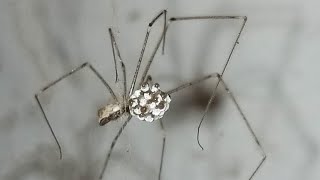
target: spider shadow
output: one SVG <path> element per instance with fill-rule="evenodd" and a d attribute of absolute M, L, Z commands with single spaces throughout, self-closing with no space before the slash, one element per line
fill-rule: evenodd
<path fill-rule="evenodd" d="M 200 112 L 204 112 L 208 102 L 213 92 L 215 84 L 208 84 L 207 81 L 213 81 L 214 78 L 200 83 L 199 84 L 185 89 L 172 95 L 173 100 L 170 106 L 170 112 L 164 117 L 164 121 L 165 126 L 170 128 L 179 126 L 180 123 L 184 123 L 184 119 L 178 116 L 192 110 Z M 196 42 L 198 45 L 194 55 L 192 55 L 192 59 L 196 59 L 189 64 L 192 68 L 192 72 L 188 72 L 188 75 L 192 74 L 193 80 L 209 74 L 203 72 L 206 66 L 212 66 L 212 61 L 215 62 L 215 60 L 209 59 L 207 58 L 211 50 L 219 49 L 218 43 L 216 40 L 223 32 L 223 28 L 218 26 L 214 26 L 209 22 L 200 28 L 204 29 Z M 166 53 L 168 54 L 174 73 L 169 74 L 162 74 L 155 77 L 160 81 L 169 81 L 177 85 L 189 82 L 181 77 L 184 77 L 183 72 L 185 72 L 184 66 L 183 51 L 179 47 L 179 43 L 174 39 L 167 38 L 165 39 L 170 46 L 171 50 L 167 47 Z M 208 111 L 205 121 L 211 126 L 218 122 L 222 118 L 218 118 L 217 112 L 219 112 L 223 106 L 224 96 L 225 91 L 219 86 L 215 98 Z M 168 31 L 173 38 L 178 37 L 179 32 L 175 31 L 171 32 L 169 27 Z M 202 115 L 193 120 L 196 125 L 201 121 Z M 209 73 L 217 72 L 217 70 L 213 70 Z M 213 7 L 218 9 L 220 7 Z M 173 10 L 175 7 L 173 4 Z"/>
<path fill-rule="evenodd" d="M 197 85 L 197 86 L 184 90 L 178 95 L 172 95 L 173 101 L 170 107 L 172 112 L 169 112 L 167 118 L 166 116 L 164 122 L 166 127 L 175 128 L 181 123 L 185 123 L 183 118 L 179 118 L 180 114 L 184 114 L 187 112 L 194 111 L 201 112 L 202 115 L 194 119 L 194 124 L 198 124 L 200 121 L 205 110 L 209 100 L 212 95 L 213 91 L 212 85 L 210 86 L 201 85 Z M 219 89 L 216 92 L 215 97 L 208 110 L 208 112 L 206 117 L 210 116 L 210 118 L 204 118 L 212 127 L 219 119 L 217 114 L 223 107 L 223 94 L 224 92 Z"/>
<path fill-rule="evenodd" d="M 213 81 L 211 79 L 189 88 L 177 93 L 182 95 L 172 95 L 173 100 L 170 108 L 171 112 L 169 112 L 167 116 L 164 117 L 164 124 L 168 127 L 177 127 L 179 123 L 184 123 L 184 119 L 179 117 L 179 115 L 192 110 L 200 112 L 204 112 L 208 102 L 212 94 L 215 84 L 208 85 L 207 81 Z M 192 40 L 191 42 L 197 43 L 195 54 L 192 54 L 192 62 L 188 66 L 192 67 L 192 71 L 188 72 L 188 76 L 192 76 L 194 80 L 209 74 L 204 72 L 205 68 L 210 66 L 214 63 L 219 64 L 217 60 L 208 57 L 211 51 L 215 51 L 219 50 L 218 38 L 224 33 L 224 28 L 219 26 L 213 25 L 209 21 L 200 27 L 202 29 L 203 29 L 197 40 Z M 183 49 L 179 48 L 179 41 L 174 38 L 179 36 L 179 32 L 175 30 L 171 32 L 172 27 L 168 29 L 168 33 L 171 33 L 171 38 L 166 37 L 167 47 L 166 53 L 169 55 L 170 63 L 174 72 L 170 75 L 172 76 L 163 74 L 162 75 L 155 77 L 161 81 L 172 81 L 176 86 L 186 81 L 183 74 L 186 70 L 184 67 L 185 60 L 183 54 L 185 53 Z M 210 126 L 222 119 L 218 117 L 218 113 L 223 106 L 224 98 L 229 98 L 223 95 L 226 93 L 219 85 L 216 96 L 209 109 L 205 121 L 208 122 Z M 170 1 L 170 14 L 174 14 L 179 11 L 176 1 Z M 212 13 L 217 9 L 223 9 L 231 4 L 227 3 L 221 3 L 217 6 L 212 6 Z M 201 116 L 194 120 L 194 124 L 198 124 L 202 118 Z M 214 69 L 208 73 L 220 72 L 223 69 Z M 169 43 L 171 50 L 167 48 Z M 195 28 L 199 28 L 199 27 L 192 27 Z"/>
<path fill-rule="evenodd" d="M 194 40 L 198 45 L 194 51 L 196 53 L 192 55 L 192 62 L 187 65 L 193 69 L 184 69 L 185 64 L 184 51 L 180 49 L 178 41 L 167 38 L 166 41 L 171 44 L 172 48 L 169 55 L 172 60 L 170 63 L 173 67 L 174 73 L 172 77 L 165 75 L 160 76 L 159 79 L 163 81 L 175 81 L 176 86 L 188 82 L 183 78 L 186 76 L 185 72 L 187 71 L 187 77 L 191 76 L 191 79 L 197 79 L 214 72 L 221 72 L 221 70 L 212 69 L 212 71 L 204 73 L 207 67 L 213 67 L 212 63 L 219 64 L 217 60 L 212 58 L 208 60 L 208 56 L 212 50 L 216 52 L 219 47 L 218 41 L 219 37 L 223 32 L 223 28 L 217 27 L 212 27 L 208 21 L 208 25 L 203 26 L 204 30 L 202 30 L 200 35 L 198 36 L 199 40 Z M 196 129 L 202 117 L 215 86 L 215 84 L 208 84 L 205 82 L 177 93 L 172 95 L 172 101 L 170 106 L 170 110 L 164 117 L 163 121 L 165 129 L 169 131 L 173 131 L 186 132 L 184 131 L 179 131 L 179 127 L 186 123 L 192 123 L 192 127 L 194 124 L 194 132 L 192 129 L 189 133 L 193 133 L 195 138 L 197 137 L 197 133 Z M 222 124 L 224 120 L 221 115 L 221 112 L 226 108 L 225 103 L 229 97 L 227 96 L 227 92 L 222 88 L 220 83 L 216 96 L 209 109 L 202 125 L 203 126 L 214 127 L 218 124 Z M 237 180 L 241 171 L 243 162 L 233 163 L 231 168 L 225 174 Z M 216 9 L 225 8 L 223 7 L 227 4 L 223 3 L 219 6 L 215 6 L 212 12 Z M 172 36 L 177 37 L 180 32 L 174 31 Z M 212 154 L 219 155 L 219 153 L 214 150 L 210 150 Z M 170 7 L 176 8 L 173 0 Z M 189 115 L 192 115 L 191 120 L 187 122 L 186 118 L 190 119 Z M 194 117 L 191 112 L 198 112 Z M 193 156 L 199 152 L 193 152 Z M 196 146 L 195 142 L 192 146 Z M 239 113 L 239 118 L 242 118 Z M 206 153 L 202 153 L 203 156 Z"/>

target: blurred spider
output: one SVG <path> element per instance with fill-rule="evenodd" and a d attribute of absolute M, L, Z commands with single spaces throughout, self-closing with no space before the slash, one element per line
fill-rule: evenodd
<path fill-rule="evenodd" d="M 265 160 L 266 156 L 257 138 L 243 113 L 233 95 L 222 78 L 223 75 L 234 51 L 247 20 L 247 16 L 201 16 L 179 17 L 172 17 L 167 20 L 167 10 L 163 10 L 154 17 L 148 25 L 146 34 L 140 55 L 129 91 L 127 91 L 126 67 L 122 60 L 118 46 L 111 28 L 108 28 L 112 46 L 113 57 L 115 68 L 115 81 L 119 83 L 119 77 L 117 68 L 119 62 L 122 72 L 123 91 L 121 97 L 117 97 L 114 92 L 114 91 L 93 66 L 87 62 L 76 68 L 44 87 L 40 92 L 35 95 L 35 98 L 39 106 L 49 128 L 58 146 L 60 155 L 60 159 L 62 159 L 62 151 L 58 140 L 52 128 L 41 104 L 39 100 L 39 95 L 60 81 L 83 68 L 87 67 L 90 68 L 106 87 L 110 93 L 114 101 L 114 103 L 109 104 L 98 110 L 98 115 L 99 125 L 102 126 L 111 121 L 113 121 L 124 115 L 129 115 L 114 138 L 112 142 L 99 178 L 102 179 L 113 149 L 119 137 L 130 120 L 134 117 L 142 121 L 151 122 L 161 119 L 169 108 L 171 100 L 171 95 L 181 90 L 209 79 L 215 78 L 219 79 L 213 90 L 198 126 L 197 133 L 197 141 L 202 150 L 203 150 L 199 140 L 199 134 L 201 125 L 215 97 L 217 88 L 221 84 L 235 105 L 241 116 L 244 120 L 249 130 L 255 141 L 263 153 L 263 158 L 253 173 L 250 178 L 251 179 Z M 162 52 L 164 54 L 166 34 L 170 24 L 176 22 L 190 20 L 218 20 L 216 19 L 229 20 L 241 20 L 242 24 L 231 49 L 227 59 L 220 73 L 213 73 L 190 82 L 186 83 L 167 91 L 161 91 L 159 83 L 153 83 L 151 76 L 148 72 L 156 54 L 162 42 Z M 150 33 L 155 22 L 159 20 L 162 16 L 164 19 L 164 23 L 162 32 L 160 37 L 157 41 L 156 46 L 153 50 L 150 58 L 143 73 L 137 88 L 136 87 L 136 83 L 141 64 L 148 41 Z M 159 177 L 160 177 L 163 156 L 163 152 L 165 145 L 165 138 L 164 136 Z M 163 126 L 161 122 L 161 126 L 163 130 Z"/>

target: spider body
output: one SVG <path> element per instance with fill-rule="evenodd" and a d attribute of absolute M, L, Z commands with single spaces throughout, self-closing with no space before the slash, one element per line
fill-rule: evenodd
<path fill-rule="evenodd" d="M 212 93 L 209 99 L 198 126 L 197 139 L 199 146 L 203 149 L 199 140 L 199 134 L 201 125 L 210 107 L 216 96 L 216 92 L 217 88 L 220 84 L 233 102 L 259 148 L 262 152 L 263 157 L 259 164 L 249 179 L 253 177 L 266 158 L 266 156 L 258 140 L 245 116 L 235 98 L 227 86 L 222 77 L 230 60 L 235 48 L 239 43 L 239 39 L 247 20 L 247 16 L 197 16 L 175 17 L 167 19 L 167 11 L 163 10 L 156 15 L 148 25 L 146 34 L 131 85 L 128 93 L 127 90 L 126 71 L 125 64 L 122 60 L 119 49 L 111 28 L 109 28 L 109 33 L 111 41 L 115 71 L 116 82 L 118 82 L 118 67 L 117 63 L 119 63 L 122 70 L 122 76 L 123 88 L 122 97 L 118 99 L 113 90 L 96 69 L 89 63 L 85 63 L 42 88 L 40 92 L 34 95 L 39 106 L 44 118 L 59 149 L 60 159 L 62 159 L 62 152 L 61 147 L 42 106 L 39 99 L 39 95 L 60 81 L 69 76 L 86 67 L 90 68 L 105 86 L 113 99 L 112 103 L 98 110 L 98 115 L 99 125 L 102 126 L 110 122 L 118 119 L 125 114 L 129 114 L 118 131 L 111 144 L 104 164 L 100 174 L 100 180 L 102 178 L 111 156 L 114 147 L 118 139 L 133 116 L 142 121 L 152 122 L 158 119 L 164 132 L 164 127 L 162 123 L 162 118 L 169 108 L 171 100 L 171 95 L 182 90 L 207 80 L 218 79 L 218 82 L 214 85 Z M 193 21 L 206 20 L 210 21 L 217 20 L 241 20 L 242 24 L 234 41 L 232 47 L 221 72 L 217 73 L 215 72 L 192 81 L 178 86 L 170 90 L 162 91 L 157 83 L 152 83 L 151 77 L 148 72 L 153 61 L 156 53 L 162 42 L 162 52 L 164 54 L 166 34 L 170 24 L 177 23 L 183 21 Z M 153 51 L 142 74 L 139 84 L 136 90 L 136 83 L 141 64 L 148 41 L 149 36 L 154 23 L 158 21 L 162 16 L 164 19 L 163 30 L 160 37 L 156 43 L 156 47 L 152 47 Z M 161 170 L 165 146 L 165 135 L 163 139 L 159 178 L 160 180 Z"/>
<path fill-rule="evenodd" d="M 118 102 L 110 104 L 98 110 L 98 115 L 99 125 L 102 126 L 106 124 L 111 121 L 116 120 L 128 111 L 133 117 L 139 118 L 138 119 L 143 121 L 152 122 L 155 120 L 161 119 L 165 113 L 169 109 L 169 105 L 171 101 L 170 95 L 160 90 L 160 85 L 157 83 L 153 84 L 146 82 L 141 85 L 140 89 L 134 91 L 127 101 L 127 103 L 120 104 Z"/>

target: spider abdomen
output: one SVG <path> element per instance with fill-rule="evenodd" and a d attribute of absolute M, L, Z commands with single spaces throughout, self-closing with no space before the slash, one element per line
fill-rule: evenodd
<path fill-rule="evenodd" d="M 169 94 L 166 93 L 160 90 L 159 84 L 156 83 L 152 85 L 152 86 L 147 83 L 144 83 L 141 87 L 141 88 L 137 90 L 130 96 L 129 101 L 129 108 L 131 115 L 137 117 L 138 119 L 150 122 L 162 118 L 165 112 L 168 110 L 171 99 L 169 95 Z"/>

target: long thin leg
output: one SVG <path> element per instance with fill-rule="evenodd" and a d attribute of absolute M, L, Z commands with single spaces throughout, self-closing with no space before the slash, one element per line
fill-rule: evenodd
<path fill-rule="evenodd" d="M 161 180 L 161 176 L 162 172 L 163 162 L 165 150 L 166 140 L 165 130 L 162 119 L 159 120 L 160 124 L 160 125 L 162 132 L 163 137 L 162 148 L 160 163 L 158 178 L 158 180 Z M 147 79 L 150 79 L 150 81 L 152 80 L 150 75 L 148 75 Z"/>
<path fill-rule="evenodd" d="M 48 126 L 52 135 L 53 136 L 56 143 L 58 147 L 59 151 L 59 157 L 61 161 L 62 158 L 62 151 L 61 146 L 54 132 L 52 127 L 51 126 L 49 121 L 45 114 L 44 110 L 39 100 L 38 95 L 37 93 L 35 96 L 35 98 L 41 110 L 42 114 L 43 115 Z"/>
<path fill-rule="evenodd" d="M 164 28 L 165 29 L 166 25 L 166 15 L 167 11 L 165 10 L 163 10 L 154 18 L 152 20 L 149 24 L 147 30 L 147 32 L 145 38 L 140 56 L 138 62 L 134 76 L 131 84 L 130 89 L 128 95 L 132 94 L 136 81 L 141 64 L 141 63 L 144 53 L 152 27 L 155 22 L 163 15 L 165 19 L 164 22 Z M 113 149 L 117 141 L 123 130 L 132 117 L 131 118 L 131 114 L 129 117 L 122 126 L 118 133 L 114 139 L 112 143 L 106 159 L 102 170 L 99 178 L 102 179 L 109 160 Z M 110 34 L 112 35 L 112 33 L 109 29 Z M 164 43 L 163 45 L 163 52 L 164 50 Z M 164 30 L 163 31 L 164 32 L 166 30 Z M 162 37 L 161 38 L 162 40 Z"/>
<path fill-rule="evenodd" d="M 119 130 L 117 134 L 113 140 L 112 142 L 109 150 L 105 161 L 99 177 L 99 179 L 102 179 L 105 171 L 106 169 L 111 156 L 111 154 L 116 143 L 118 139 L 122 133 L 124 129 L 128 123 L 132 118 L 132 117 L 130 114 L 127 119 Z"/>
<path fill-rule="evenodd" d="M 236 46 L 239 42 L 239 39 L 244 28 L 247 20 L 247 17 L 245 16 L 193 16 L 191 17 L 174 17 L 170 18 L 168 25 L 172 23 L 177 21 L 192 20 L 210 20 L 225 19 L 230 20 L 235 19 L 239 19 L 243 21 L 237 36 L 231 49 L 229 55 L 225 64 L 222 71 L 220 72 L 221 76 L 223 75 L 230 60 L 232 56 L 234 50 Z"/>
<path fill-rule="evenodd" d="M 255 142 L 259 148 L 262 154 L 262 158 L 258 165 L 250 177 L 249 180 L 251 180 L 261 166 L 265 160 L 266 158 L 266 154 L 263 149 L 259 141 L 252 128 L 247 119 L 236 100 L 234 96 L 224 81 L 221 75 L 217 73 L 213 73 L 197 80 L 178 86 L 178 87 L 171 90 L 167 91 L 168 94 L 172 94 L 184 89 L 195 85 L 209 79 L 214 78 L 218 78 L 218 82 L 215 87 L 213 91 L 210 99 L 207 104 L 206 109 L 210 109 L 209 108 L 213 101 L 215 97 L 217 88 L 220 81 L 225 90 L 228 94 L 228 95 L 231 99 L 235 105 L 237 109 L 245 123 L 249 131 Z M 203 149 L 199 141 L 199 135 L 201 124 L 208 111 L 206 110 L 203 115 L 200 123 L 198 127 L 197 135 L 197 139 L 199 146 Z"/>
<path fill-rule="evenodd" d="M 224 66 L 220 74 L 223 75 L 231 58 L 233 53 L 236 46 L 239 42 L 239 39 L 244 28 L 247 20 L 247 17 L 245 16 L 193 16 L 191 17 L 173 17 L 169 19 L 169 21 L 163 31 L 162 35 L 158 41 L 157 45 L 154 50 L 143 73 L 140 85 L 141 85 L 142 82 L 144 82 L 146 76 L 150 68 L 151 64 L 153 61 L 155 55 L 160 45 L 162 39 L 163 41 L 163 47 L 164 49 L 165 40 L 165 36 L 170 24 L 174 22 L 188 20 L 208 20 L 227 19 L 227 20 L 238 19 L 243 20 L 243 22 L 241 26 L 237 36 L 234 42 L 226 61 Z M 220 82 L 218 82 L 217 87 L 219 83 Z"/>
<path fill-rule="evenodd" d="M 162 148 L 161 157 L 160 162 L 160 166 L 159 171 L 158 180 L 161 180 L 161 175 L 162 171 L 163 161 L 165 149 L 166 137 L 165 136 L 163 137 Z"/>
<path fill-rule="evenodd" d="M 243 20 L 243 21 L 238 34 L 234 42 L 226 61 L 224 66 L 220 74 L 221 74 L 222 77 L 229 63 L 233 53 L 236 46 L 239 42 L 239 39 L 246 23 L 247 19 L 247 17 L 245 16 L 193 16 L 191 17 L 174 17 L 170 18 L 170 22 L 180 21 L 189 20 L 207 20 L 226 19 L 230 20 L 234 19 L 238 19 Z M 204 115 L 201 120 L 198 127 L 198 132 L 199 130 L 207 112 L 209 110 L 209 106 L 207 106 L 205 110 Z M 215 97 L 215 93 L 213 93 L 209 100 L 208 105 L 210 105 Z M 217 84 L 215 88 L 214 87 L 214 92 L 215 92 L 220 82 L 220 78 Z M 199 142 L 199 138 L 198 137 L 198 142 L 199 146 L 203 149 L 203 148 Z M 168 25 L 170 24 L 172 23 L 168 23 Z"/>
<path fill-rule="evenodd" d="M 172 94 L 184 89 L 190 86 L 193 86 L 206 80 L 211 78 L 215 78 L 218 77 L 218 73 L 215 73 L 208 75 L 201 78 L 188 83 L 183 84 L 177 87 L 166 92 L 166 93 L 171 95 Z"/>
<path fill-rule="evenodd" d="M 121 65 L 123 76 L 123 103 L 125 103 L 127 98 L 127 87 L 126 72 L 126 68 L 124 63 L 121 57 L 120 51 L 117 44 L 113 33 L 111 28 L 108 28 L 111 41 L 113 56 L 114 61 L 115 65 L 116 78 L 116 82 L 118 82 L 119 81 L 117 69 L 116 54 L 118 57 L 118 59 Z"/>
<path fill-rule="evenodd" d="M 259 147 L 262 154 L 262 158 L 260 162 L 256 168 L 253 172 L 249 179 L 250 180 L 252 179 L 261 166 L 265 160 L 266 158 L 266 154 L 263 149 L 259 141 L 252 128 L 243 112 L 236 100 L 233 94 L 228 87 L 224 81 L 221 76 L 218 76 L 219 79 L 226 92 L 227 92 L 229 96 L 232 100 L 233 102 L 236 106 L 238 111 L 241 115 L 243 120 L 244 120 L 246 125 L 250 132 L 256 143 Z"/>
<path fill-rule="evenodd" d="M 141 64 L 144 54 L 145 50 L 149 37 L 152 27 L 157 20 L 162 16 L 163 16 L 165 20 L 164 21 L 164 25 L 163 34 L 165 33 L 166 25 L 166 15 L 167 11 L 166 10 L 162 10 L 156 17 L 152 19 L 153 20 L 149 23 L 146 34 L 142 48 L 138 62 L 136 68 L 132 82 L 130 87 L 129 94 L 130 95 L 131 95 L 134 89 Z M 163 35 L 161 35 L 161 38 L 159 38 L 158 42 L 155 49 L 156 49 L 154 53 L 155 53 L 158 48 L 159 47 L 162 40 Z M 143 77 L 142 80 L 143 83 L 145 77 Z M 163 44 L 163 52 L 164 50 L 164 42 Z M 153 54 L 151 59 L 153 59 L 154 55 Z"/>
<path fill-rule="evenodd" d="M 122 133 L 124 129 L 128 123 L 132 118 L 132 117 L 130 114 L 129 116 L 122 126 L 119 130 L 117 134 L 113 140 L 110 147 L 105 161 L 102 169 L 100 173 L 99 179 L 102 179 L 105 171 L 107 167 L 109 161 L 114 147 L 115 146 L 118 139 Z M 160 165 L 158 179 L 160 180 L 161 178 L 162 167 L 164 154 L 165 148 L 165 142 L 166 138 L 165 137 L 164 132 L 163 133 L 162 151 L 161 154 Z M 162 122 L 160 119 L 160 125 L 163 132 L 164 130 L 164 127 Z"/>
<path fill-rule="evenodd" d="M 217 73 L 214 73 L 209 75 L 203 77 L 203 78 L 197 80 L 184 84 L 181 85 L 171 90 L 167 91 L 168 94 L 172 94 L 177 92 L 188 87 L 193 86 L 197 84 L 202 82 L 211 78 L 216 78 L 221 76 Z M 198 144 L 201 148 L 202 150 L 204 149 L 199 140 L 199 136 L 200 128 L 205 117 L 215 97 L 217 88 L 220 82 L 220 77 L 217 83 L 214 88 L 213 92 L 209 100 L 203 115 L 200 122 L 198 126 L 197 133 L 197 140 Z"/>
<path fill-rule="evenodd" d="M 142 83 L 144 82 L 148 72 L 154 59 L 155 55 L 158 50 L 161 43 L 161 41 L 163 45 L 162 48 L 162 55 L 164 54 L 165 42 L 166 38 L 166 34 L 169 23 L 168 24 L 167 26 L 166 20 L 167 22 L 166 17 L 166 12 L 164 15 L 165 20 L 163 21 L 165 21 L 163 31 L 160 37 L 157 42 L 156 46 L 153 51 L 149 60 L 148 61 L 144 71 L 142 75 L 141 80 L 139 84 L 141 86 Z"/>
<path fill-rule="evenodd" d="M 164 44 L 166 31 L 166 27 L 163 32 L 162 33 L 162 34 L 158 40 L 157 44 L 152 53 L 150 58 L 147 63 L 146 67 L 142 75 L 141 81 L 140 81 L 139 85 L 140 87 L 143 82 L 144 82 L 148 72 L 154 59 L 156 53 L 159 48 L 160 45 L 163 39 L 163 50 L 164 48 Z"/>
<path fill-rule="evenodd" d="M 48 119 L 40 102 L 39 98 L 40 94 L 41 94 L 51 87 L 53 86 L 62 80 L 73 74 L 77 72 L 83 68 L 87 66 L 92 70 L 95 74 L 107 88 L 110 93 L 114 99 L 114 100 L 118 101 L 116 96 L 115 95 L 115 94 L 109 85 L 95 69 L 90 64 L 86 62 L 87 63 L 84 63 L 80 66 L 76 68 L 57 79 L 58 80 L 53 81 L 43 88 L 41 89 L 39 93 L 35 94 L 35 98 L 41 110 L 43 116 L 50 130 L 52 135 L 54 138 L 59 150 L 60 158 L 61 160 L 62 158 L 62 153 L 61 146 L 56 136 L 50 123 Z"/>

